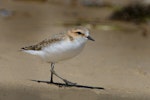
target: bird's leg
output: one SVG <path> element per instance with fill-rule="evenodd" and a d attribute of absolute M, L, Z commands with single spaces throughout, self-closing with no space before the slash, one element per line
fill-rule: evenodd
<path fill-rule="evenodd" d="M 61 77 L 55 72 L 54 67 L 54 63 L 52 63 L 51 66 L 51 83 L 53 83 L 53 74 L 62 80 L 67 84 L 65 85 L 76 85 L 76 83 L 73 83 Z"/>
<path fill-rule="evenodd" d="M 50 83 L 53 83 L 53 73 L 54 67 L 54 63 L 51 63 L 51 71 L 50 69 L 51 73 L 51 76 Z"/>

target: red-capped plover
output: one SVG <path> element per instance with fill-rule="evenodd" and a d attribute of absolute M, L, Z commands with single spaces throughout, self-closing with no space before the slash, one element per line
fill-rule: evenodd
<path fill-rule="evenodd" d="M 67 32 L 60 33 L 55 35 L 48 39 L 46 39 L 35 45 L 25 47 L 21 48 L 23 52 L 29 53 L 30 54 L 39 56 L 45 60 L 46 61 L 50 63 L 51 63 L 51 75 L 50 82 L 53 83 L 53 74 L 64 81 L 66 84 L 73 85 L 77 83 L 73 83 L 61 77 L 54 71 L 54 67 L 55 63 L 59 62 L 60 61 L 66 60 L 76 56 L 77 55 L 81 52 L 85 45 L 88 39 L 93 41 L 95 40 L 90 37 L 90 33 L 88 29 L 80 26 L 81 27 L 76 27 L 66 31 Z"/>

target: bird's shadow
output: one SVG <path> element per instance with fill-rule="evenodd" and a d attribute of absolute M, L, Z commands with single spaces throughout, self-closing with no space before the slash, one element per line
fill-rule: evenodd
<path fill-rule="evenodd" d="M 61 87 L 73 87 L 82 88 L 95 89 L 99 89 L 104 90 L 104 88 L 103 87 L 99 87 L 89 86 L 76 84 L 74 85 L 64 84 L 66 83 L 53 82 L 53 83 L 49 81 L 45 81 L 37 80 L 30 80 L 38 83 L 43 83 L 55 85 Z"/>

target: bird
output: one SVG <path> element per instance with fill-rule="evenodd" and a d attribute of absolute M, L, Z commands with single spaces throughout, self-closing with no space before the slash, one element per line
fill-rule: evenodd
<path fill-rule="evenodd" d="M 45 61 L 49 63 L 50 63 L 51 67 L 50 71 L 51 73 L 50 79 L 50 83 L 54 83 L 53 79 L 53 75 L 54 75 L 59 78 L 67 85 L 75 85 L 78 83 L 74 83 L 67 80 L 61 77 L 56 73 L 54 69 L 54 65 L 59 62 L 62 61 L 69 59 L 70 59 L 76 56 L 82 51 L 85 46 L 85 45 L 87 42 L 87 40 L 95 41 L 90 35 L 90 30 L 85 27 L 81 26 L 77 26 L 73 28 L 71 28 L 63 32 L 56 34 L 55 34 L 44 40 L 34 45 L 28 46 L 21 48 L 21 52 L 22 51 L 29 54 L 35 55 L 41 57 Z"/>

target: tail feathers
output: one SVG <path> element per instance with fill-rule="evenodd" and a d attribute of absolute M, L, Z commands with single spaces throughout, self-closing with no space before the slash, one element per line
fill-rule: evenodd
<path fill-rule="evenodd" d="M 24 47 L 20 49 L 22 50 L 36 50 L 34 48 L 36 47 L 33 46 L 27 46 L 29 47 Z"/>
<path fill-rule="evenodd" d="M 33 46 L 29 46 L 21 48 L 21 50 L 38 50 L 36 51 L 41 50 L 41 49 L 42 48 L 36 45 L 31 45 Z"/>

